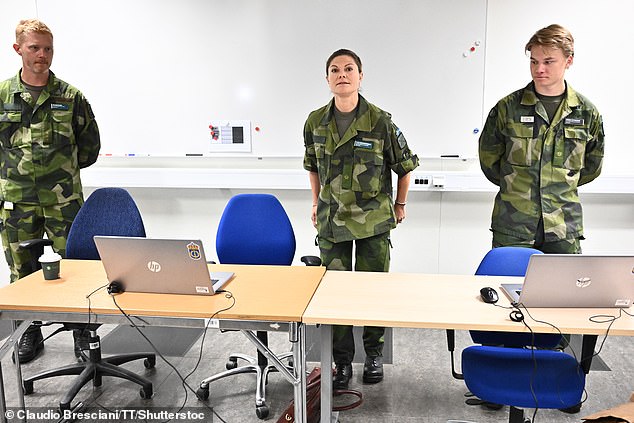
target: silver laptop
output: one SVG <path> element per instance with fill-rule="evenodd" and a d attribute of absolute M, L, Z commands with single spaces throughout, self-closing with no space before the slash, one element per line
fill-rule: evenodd
<path fill-rule="evenodd" d="M 523 284 L 502 284 L 501 288 L 510 300 L 522 304 L 527 307 L 560 307 L 597 308 L 630 307 L 634 298 L 634 256 L 599 256 L 576 254 L 539 254 L 531 256 Z"/>
<path fill-rule="evenodd" d="M 109 282 L 118 282 L 123 291 L 136 292 L 202 295 L 213 295 L 232 279 L 234 272 L 209 272 L 201 240 L 184 240 L 129 237 L 95 236 L 94 240 Z"/>

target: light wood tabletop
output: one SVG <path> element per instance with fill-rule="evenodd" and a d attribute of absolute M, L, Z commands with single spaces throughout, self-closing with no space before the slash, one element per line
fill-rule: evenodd
<path fill-rule="evenodd" d="M 213 271 L 234 271 L 235 277 L 223 288 L 231 292 L 236 302 L 230 310 L 222 312 L 215 317 L 221 319 L 252 320 L 265 320 L 285 322 L 299 322 L 325 271 L 325 267 L 294 266 L 209 265 Z M 87 312 L 89 304 L 92 314 L 121 314 L 105 289 L 108 282 L 101 262 L 89 260 L 63 260 L 61 264 L 61 279 L 44 281 L 42 271 L 37 272 L 0 289 L 0 310 L 17 310 L 82 313 Z M 143 316 L 210 318 L 215 312 L 228 306 L 233 302 L 222 293 L 210 296 L 138 293 L 126 292 L 115 296 L 118 305 L 129 314 Z M 87 297 L 92 291 L 97 291 L 90 296 L 90 305 Z"/>
<path fill-rule="evenodd" d="M 587 339 L 591 351 L 597 336 L 606 335 L 611 318 L 606 317 L 600 318 L 601 324 L 590 321 L 593 316 L 617 316 L 622 312 L 618 309 L 596 309 L 532 308 L 524 311 L 526 325 L 510 320 L 511 305 L 500 288 L 501 283 L 521 283 L 524 278 L 465 275 L 327 271 L 303 316 L 303 322 L 309 324 L 321 324 L 320 334 L 321 368 L 330 368 L 332 361 L 332 325 L 378 326 L 391 327 L 528 332 L 556 333 L 557 329 L 543 322 L 548 322 L 556 326 L 562 333 L 592 335 Z M 321 378 L 321 423 L 331 423 L 332 388 L 332 378 Z M 624 314 L 608 329 L 611 335 L 634 335 L 634 318 Z M 480 297 L 480 288 L 490 286 L 498 291 L 499 299 L 497 306 L 483 302 Z"/>
<path fill-rule="evenodd" d="M 509 308 L 510 303 L 500 288 L 500 283 L 521 283 L 524 278 L 463 275 L 351 272 L 328 271 L 321 282 L 303 317 L 304 323 L 346 325 L 421 328 L 492 330 L 507 331 L 529 331 L 522 323 L 511 321 L 509 314 L 511 310 L 484 303 L 480 298 L 480 288 L 490 286 L 497 290 L 500 298 L 497 304 Z M 574 334 L 605 335 L 609 324 L 609 318 L 595 318 L 603 323 L 591 322 L 594 315 L 619 316 L 619 309 L 532 308 L 527 311 L 536 320 L 552 323 L 564 333 Z M 634 318 L 623 313 L 621 318 L 616 320 L 608 332 L 612 335 L 634 336 Z M 550 325 L 527 318 L 526 323 L 536 332 L 557 332 Z"/>

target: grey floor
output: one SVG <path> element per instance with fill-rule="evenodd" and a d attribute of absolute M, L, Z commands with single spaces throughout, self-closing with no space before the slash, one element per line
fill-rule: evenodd
<path fill-rule="evenodd" d="M 361 384 L 362 364 L 355 364 L 352 388 L 363 391 L 364 403 L 360 408 L 339 413 L 339 422 L 432 422 L 445 423 L 452 420 L 483 423 L 508 421 L 508 409 L 493 411 L 477 406 L 469 406 L 464 403 L 466 390 L 463 381 L 452 379 L 444 330 L 394 329 L 394 364 L 386 365 L 384 382 L 374 385 Z M 140 407 L 151 409 L 176 411 L 184 402 L 188 410 L 205 410 L 204 406 L 191 392 L 187 393 L 173 369 L 159 359 L 155 368 L 148 370 L 139 362 L 127 364 L 126 368 L 152 379 L 155 393 L 152 399 L 144 400 L 139 397 L 139 388 L 133 383 L 105 377 L 102 387 L 94 388 L 89 383 L 76 397 L 92 409 L 110 410 Z M 539 410 L 535 422 L 580 422 L 583 416 L 627 401 L 634 388 L 631 375 L 634 368 L 633 353 L 634 338 L 613 336 L 607 339 L 600 356 L 611 371 L 592 371 L 587 380 L 587 398 L 579 415 L 568 415 L 559 411 Z M 196 367 L 200 350 L 200 340 L 182 357 L 167 357 L 170 363 L 184 375 L 194 372 L 187 380 L 194 389 L 202 378 L 223 370 L 228 351 L 251 353 L 255 348 L 238 332 L 221 333 L 209 329 L 204 343 L 201 363 Z M 258 422 L 254 409 L 254 375 L 240 375 L 212 384 L 208 404 L 218 416 L 204 421 Z M 46 341 L 43 354 L 36 360 L 23 366 L 23 375 L 28 376 L 40 370 L 75 362 L 72 350 L 72 335 L 66 331 Z M 27 407 L 39 411 L 55 408 L 72 377 L 65 376 L 34 383 L 34 393 L 26 397 Z M 275 422 L 292 397 L 292 388 L 278 373 L 269 378 L 267 400 L 271 413 L 267 420 Z M 8 407 L 17 407 L 16 381 L 10 357 L 5 357 L 2 363 Z M 277 352 L 288 351 L 286 334 L 273 334 L 269 342 Z M 467 332 L 457 332 L 457 347 L 462 348 L 470 344 Z M 112 327 L 103 325 L 98 331 L 103 337 Z M 319 363 L 308 363 L 310 368 Z"/>

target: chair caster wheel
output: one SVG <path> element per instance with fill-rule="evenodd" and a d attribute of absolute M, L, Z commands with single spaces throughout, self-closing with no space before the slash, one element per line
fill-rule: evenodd
<path fill-rule="evenodd" d="M 269 415 L 269 410 L 268 406 L 264 405 L 260 405 L 262 406 L 256 406 L 256 414 L 258 418 L 262 420 L 267 418 Z"/>
<path fill-rule="evenodd" d="M 149 357 L 151 358 L 146 358 L 143 362 L 145 368 L 148 369 L 154 368 L 156 363 L 156 358 L 154 357 Z"/>
<path fill-rule="evenodd" d="M 33 382 L 31 381 L 24 381 L 23 384 L 23 390 L 25 395 L 28 395 L 33 393 Z"/>
<path fill-rule="evenodd" d="M 229 370 L 237 368 L 237 359 L 229 359 L 225 366 L 227 370 Z"/>
<path fill-rule="evenodd" d="M 200 400 L 207 400 L 209 397 L 209 389 L 208 387 L 206 388 L 200 387 L 196 390 L 196 394 Z"/>
<path fill-rule="evenodd" d="M 142 399 L 149 399 L 152 397 L 153 393 L 153 391 L 151 387 L 147 388 L 141 388 L 139 392 Z"/>

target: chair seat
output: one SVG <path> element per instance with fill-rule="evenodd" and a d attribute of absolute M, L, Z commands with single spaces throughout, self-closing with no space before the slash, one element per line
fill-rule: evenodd
<path fill-rule="evenodd" d="M 559 409 L 572 407 L 580 403 L 585 384 L 585 374 L 574 357 L 559 351 L 480 346 L 471 346 L 462 351 L 462 369 L 465 382 L 469 390 L 480 399 L 494 403 L 526 408 L 540 408 Z"/>

